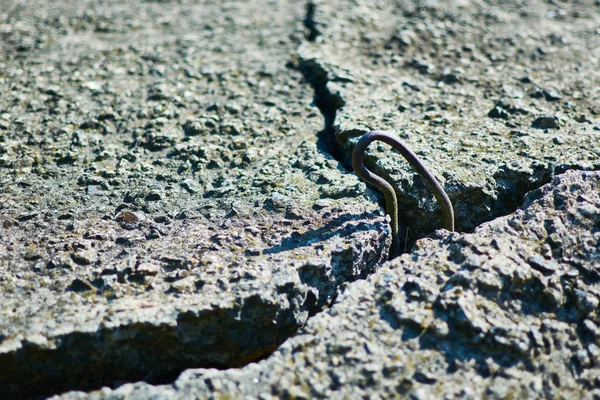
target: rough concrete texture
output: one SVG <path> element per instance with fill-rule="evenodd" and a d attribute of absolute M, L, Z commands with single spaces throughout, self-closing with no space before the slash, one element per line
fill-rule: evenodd
<path fill-rule="evenodd" d="M 501 399 L 510 398 L 598 398 L 600 394 L 600 317 L 598 310 L 600 289 L 600 172 L 568 171 L 541 188 L 527 195 L 523 206 L 514 213 L 483 224 L 469 235 L 439 231 L 437 237 L 419 240 L 416 249 L 385 264 L 366 280 L 353 282 L 331 309 L 311 318 L 301 334 L 289 340 L 274 354 L 267 359 L 240 369 L 221 371 L 210 369 L 185 371 L 172 385 L 154 387 L 144 383 L 128 384 L 114 391 L 106 389 L 87 394 L 72 392 L 59 399 L 190 398 L 301 398 L 385 398 L 402 397 L 420 399 L 443 398 Z"/>
<path fill-rule="evenodd" d="M 314 3 L 312 19 L 314 41 L 305 41 L 298 50 L 299 61 L 320 91 L 324 106 L 331 115 L 338 106 L 345 104 L 337 113 L 337 144 L 341 146 L 337 157 L 348 166 L 355 136 L 374 129 L 392 131 L 404 140 L 430 165 L 444 185 L 455 206 L 458 231 L 471 231 L 479 224 L 516 209 L 525 194 L 549 181 L 553 175 L 569 169 L 600 169 L 600 107 L 600 4 L 596 1 L 567 2 L 541 1 L 411 1 L 395 2 L 382 0 L 371 2 L 325 1 Z M 373 146 L 365 163 L 370 169 L 396 183 L 401 212 L 400 221 L 409 231 L 409 242 L 441 227 L 441 211 L 422 181 L 399 155 L 383 144 Z"/>
<path fill-rule="evenodd" d="M 382 211 L 362 182 L 317 148 L 317 133 L 324 125 L 318 109 L 310 106 L 312 92 L 300 73 L 285 65 L 290 62 L 297 36 L 303 37 L 304 4 L 280 3 L 277 12 L 264 15 L 270 4 L 239 2 L 178 2 L 160 3 L 74 1 L 51 3 L 4 1 L 0 15 L 0 131 L 0 385 L 3 398 L 48 395 L 74 389 L 92 389 L 125 381 L 166 382 L 188 367 L 237 367 L 270 354 L 313 314 L 332 302 L 347 282 L 365 276 L 387 256 L 389 230 Z"/>
<path fill-rule="evenodd" d="M 600 3 L 587 0 L 575 3 L 502 1 L 316 2 L 105 1 L 45 3 L 8 0 L 0 12 L 0 221 L 0 385 L 7 397 L 44 396 L 69 391 L 60 398 L 221 398 L 408 397 L 571 398 L 600 396 L 600 321 L 599 317 L 600 181 L 599 116 Z M 355 136 L 369 129 L 392 130 L 412 146 L 440 177 L 456 207 L 459 233 L 434 232 L 442 219 L 433 198 L 405 162 L 386 147 L 374 145 L 367 158 L 369 167 L 396 182 L 407 244 L 425 235 L 408 254 L 384 264 L 390 233 L 376 196 L 347 169 Z"/>

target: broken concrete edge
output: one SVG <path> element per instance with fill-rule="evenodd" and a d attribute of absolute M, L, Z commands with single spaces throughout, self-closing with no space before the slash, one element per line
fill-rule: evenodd
<path fill-rule="evenodd" d="M 433 237 L 418 241 L 415 251 L 388 262 L 366 279 L 352 283 L 333 307 L 311 319 L 302 333 L 289 340 L 267 359 L 241 368 L 222 371 L 211 369 L 191 369 L 184 372 L 172 384 L 153 386 L 143 382 L 129 383 L 114 390 L 103 388 L 92 393 L 70 392 L 53 399 L 119 399 L 134 396 L 141 398 L 160 396 L 175 398 L 214 396 L 277 398 L 343 398 L 357 393 L 428 398 L 440 393 L 461 393 L 470 399 L 485 395 L 502 399 L 510 394 L 520 397 L 580 396 L 586 393 L 598 395 L 597 379 L 600 366 L 600 349 L 597 344 L 600 336 L 598 273 L 585 264 L 596 259 L 600 250 L 600 200 L 597 189 L 600 184 L 600 172 L 569 171 L 553 178 L 552 182 L 531 192 L 516 212 L 481 225 L 474 233 L 451 233 L 440 231 Z"/>
<path fill-rule="evenodd" d="M 267 294 L 230 296 L 236 279 L 254 279 L 232 274 L 234 268 L 218 271 L 223 281 L 185 274 L 191 269 L 207 267 L 196 263 L 204 250 L 195 246 L 192 257 L 185 251 L 162 255 L 145 252 L 162 246 L 143 247 L 144 242 L 159 243 L 161 238 L 179 244 L 181 238 L 193 238 L 191 225 L 221 217 L 203 216 L 200 209 L 172 199 L 182 192 L 178 186 L 166 197 L 163 183 L 176 184 L 195 198 L 216 202 L 216 208 L 230 208 L 234 218 L 243 205 L 228 202 L 231 180 L 223 179 L 219 187 L 198 188 L 198 177 L 188 173 L 190 169 L 203 167 L 204 161 L 192 163 L 207 135 L 238 135 L 232 149 L 245 143 L 245 127 L 258 137 L 262 131 L 244 126 L 240 121 L 200 132 L 203 120 L 179 121 L 179 110 L 167 118 L 148 113 L 143 104 L 140 118 L 126 118 L 130 124 L 156 122 L 148 132 L 133 132 L 133 142 L 120 135 L 131 151 L 125 157 L 114 152 L 95 158 L 77 158 L 92 148 L 77 145 L 54 165 L 52 159 L 44 159 L 31 175 L 27 169 L 38 163 L 34 158 L 21 165 L 7 163 L 1 167 L 17 168 L 23 176 L 40 175 L 48 161 L 53 168 L 71 173 L 84 163 L 118 161 L 117 168 L 130 173 L 129 166 L 141 165 L 163 155 L 174 163 L 156 162 L 163 175 L 157 192 L 153 176 L 137 173 L 128 175 L 137 182 L 128 194 L 120 192 L 129 182 L 99 190 L 100 181 L 87 178 L 99 170 L 91 168 L 80 176 L 74 191 L 86 211 L 54 214 L 54 210 L 17 214 L 1 223 L 24 234 L 50 226 L 60 233 L 68 230 L 65 250 L 41 248 L 24 255 L 18 246 L 7 251 L 9 263 L 24 266 L 25 273 L 47 278 L 36 290 L 10 290 L 13 302 L 25 306 L 6 320 L 8 327 L 0 355 L 1 364 L 11 368 L 0 368 L 0 386 L 7 389 L 5 396 L 47 395 L 59 390 L 96 387 L 137 378 L 157 382 L 171 379 L 184 368 L 196 366 L 235 367 L 264 357 L 306 322 L 307 318 L 330 305 L 351 280 L 363 278 L 387 258 L 390 227 L 357 178 L 345 179 L 344 171 L 311 143 L 313 129 L 303 129 L 301 136 L 309 140 L 297 144 L 292 138 L 281 147 L 287 150 L 284 171 L 294 171 L 301 184 L 334 177 L 335 182 L 319 183 L 310 198 L 312 205 L 300 198 L 301 213 L 284 198 L 286 187 L 272 190 L 282 177 L 271 176 L 259 198 L 257 207 L 273 213 L 272 224 L 292 235 L 281 238 L 264 228 L 267 238 L 283 239 L 277 244 L 245 250 L 236 244 L 234 249 L 243 260 L 275 254 L 273 264 L 289 264 L 292 277 L 258 287 Z M 270 157 L 269 151 L 252 154 L 227 154 L 207 148 L 206 158 L 215 162 L 208 167 L 213 171 L 235 164 L 228 156 L 239 156 L 242 163 Z M 107 141 L 116 131 L 102 129 L 106 121 L 99 123 L 91 112 L 92 120 L 58 133 L 79 138 L 90 132 Z M 160 114 L 160 105 L 174 108 L 169 93 L 175 84 L 167 80 L 164 85 L 151 86 L 148 98 Z M 208 305 L 185 293 L 206 296 L 207 287 L 224 283 L 227 288 L 216 303 Z M 161 199 L 181 209 L 158 222 L 151 218 Z M 206 232 L 202 245 L 213 245 L 221 240 L 214 231 Z M 298 249 L 310 245 L 317 259 L 308 260 Z M 324 165 L 308 162 L 291 165 L 289 157 L 323 161 Z M 307 117 L 293 99 L 284 98 L 303 120 Z M 119 300 L 113 289 L 114 285 L 126 287 L 125 300 Z M 197 106 L 222 109 L 221 99 L 211 106 L 198 101 Z M 182 138 L 187 140 L 166 155 L 166 149 Z M 244 113 L 239 105 L 231 104 L 231 115 Z M 67 177 L 49 175 L 55 183 L 66 182 Z M 110 194 L 124 201 L 118 205 L 104 196 Z M 226 230 L 231 220 L 211 227 Z M 156 275 L 169 279 L 151 286 Z M 291 250 L 294 264 L 289 263 L 284 252 Z M 130 133 L 127 125 L 120 128 L 119 135 Z M 30 294 L 40 295 L 29 307 Z M 98 204 L 107 201 L 105 208 L 93 210 Z M 292 135 L 290 126 L 285 126 L 286 137 Z M 82 241 L 91 248 L 71 245 Z M 180 165 L 182 172 L 165 164 Z M 119 49 L 117 60 L 126 51 Z M 173 131 L 162 127 L 174 124 Z M 146 296 L 145 290 L 159 293 Z M 283 139 L 283 131 L 273 141 Z M 141 298 L 129 304 L 132 296 Z M 157 225 L 160 231 L 148 232 Z M 36 130 L 33 136 L 46 134 Z M 186 175 L 194 179 L 181 181 Z M 214 328 L 223 325 L 224 332 Z M 88 114 L 75 117 L 88 119 Z M 268 150 L 272 147 L 261 143 Z"/>
<path fill-rule="evenodd" d="M 412 108 L 398 102 L 398 92 L 394 90 L 395 96 L 379 101 L 377 93 L 390 94 L 381 89 L 392 82 L 381 77 L 381 69 L 392 78 L 397 69 L 407 68 L 399 77 L 416 74 L 426 87 L 437 87 L 438 83 L 457 90 L 466 90 L 472 82 L 459 80 L 445 83 L 445 77 L 435 74 L 413 71 L 415 65 L 395 64 L 394 51 L 401 53 L 408 47 L 418 53 L 431 37 L 413 36 L 408 42 L 417 42 L 421 45 L 406 43 L 397 48 L 388 43 L 383 46 L 373 28 L 379 26 L 386 37 L 393 34 L 395 17 L 410 26 L 417 21 L 418 31 L 427 31 L 428 16 L 441 14 L 453 22 L 453 12 L 460 16 L 463 3 L 426 7 L 408 3 L 400 8 L 400 13 L 385 14 L 392 9 L 391 4 L 379 3 L 373 7 L 373 15 L 368 15 L 360 4 L 344 8 L 354 18 L 340 19 L 340 8 L 317 1 L 311 1 L 311 22 L 320 35 L 303 43 L 298 47 L 297 63 L 307 79 L 315 88 L 315 104 L 319 99 L 323 113 L 337 118 L 330 128 L 325 143 L 336 148 L 330 151 L 349 170 L 354 141 L 345 139 L 374 130 L 391 130 L 416 145 L 415 149 L 427 154 L 439 152 L 441 167 L 428 159 L 456 206 L 459 231 L 471 232 L 481 223 L 513 211 L 518 207 L 526 193 L 550 181 L 552 177 L 567 170 L 600 170 L 598 151 L 570 151 L 577 156 L 560 157 L 560 145 L 566 142 L 561 136 L 581 136 L 581 143 L 593 143 L 593 132 L 586 126 L 560 123 L 562 130 L 557 135 L 551 133 L 560 124 L 536 123 L 537 119 L 554 121 L 557 117 L 537 117 L 529 130 L 519 121 L 525 132 L 516 129 L 515 121 L 507 122 L 498 133 L 496 126 L 477 109 L 472 109 L 472 121 L 463 125 L 448 122 L 448 130 L 459 129 L 459 135 L 449 134 L 426 114 L 424 121 L 394 127 L 399 118 L 396 107 L 402 112 Z M 402 213 L 400 222 L 411 232 L 406 241 L 411 243 L 439 228 L 440 209 L 421 182 L 409 168 L 378 151 L 366 157 L 368 167 L 395 185 Z M 513 159 L 500 156 L 481 156 L 481 168 L 474 168 L 470 159 L 453 159 L 457 154 L 443 147 L 473 136 L 472 141 L 481 141 L 482 135 L 492 135 L 490 142 L 501 149 L 509 145 Z M 514 147 L 522 135 L 533 139 L 538 147 L 546 143 L 556 148 L 552 154 L 530 152 Z M 542 97 L 551 103 L 531 107 L 542 107 L 535 114 L 547 114 L 561 95 L 545 89 L 534 97 Z M 497 103 L 514 114 L 522 114 L 502 99 L 509 95 L 501 91 Z M 571 112 L 572 122 L 592 124 L 588 117 Z M 480 17 L 496 11 L 484 5 L 473 12 Z M 477 158 L 478 146 L 466 146 L 464 154 Z M 438 98 L 429 105 L 443 104 L 443 98 Z M 571 141 L 572 150 L 577 150 L 577 141 Z M 571 135 L 566 131 L 572 129 L 579 134 Z M 520 82 L 530 82 L 530 78 L 520 78 Z M 412 127 L 410 132 L 401 130 L 406 126 Z M 495 164 L 495 168 L 486 168 L 485 164 Z M 451 112 L 459 112 L 458 108 L 449 107 Z M 449 56 L 447 64 L 457 61 Z M 421 126 L 433 134 L 421 132 Z M 592 114 L 597 115 L 595 108 L 589 108 Z M 420 150 L 421 135 L 425 143 Z M 375 50 L 381 50 L 381 54 L 373 55 Z M 523 139 L 525 150 L 529 141 Z M 563 106 L 570 109 L 570 101 Z M 443 66 L 447 63 L 437 58 Z"/>
<path fill-rule="evenodd" d="M 296 276 L 290 281 L 281 271 L 273 275 L 270 284 L 273 291 L 256 295 L 219 297 L 218 303 L 209 304 L 186 293 L 173 293 L 178 299 L 177 304 L 165 307 L 166 298 L 113 299 L 104 313 L 95 296 L 103 291 L 90 283 L 95 279 L 75 280 L 86 287 L 71 287 L 53 307 L 75 297 L 99 310 L 93 319 L 87 322 L 83 330 L 77 330 L 77 315 L 68 316 L 59 307 L 54 312 L 61 315 L 60 322 L 48 332 L 36 323 L 27 336 L 3 337 L 0 360 L 6 367 L 0 379 L 8 397 L 49 395 L 74 388 L 89 390 L 111 383 L 142 379 L 149 382 L 158 383 L 173 380 L 183 369 L 203 366 L 223 368 L 239 367 L 267 356 L 303 325 L 309 317 L 329 306 L 352 280 L 364 278 L 386 259 L 390 243 L 389 226 L 376 205 L 364 208 L 364 185 L 354 176 L 342 187 L 336 184 L 322 185 L 322 194 L 313 208 L 326 216 L 316 225 L 320 229 L 309 229 L 303 234 L 288 235 L 276 246 L 255 250 L 249 255 L 254 263 L 271 259 L 281 252 L 291 251 L 294 259 L 298 257 Z M 321 179 L 322 170 L 316 172 L 301 160 L 316 158 L 318 150 L 313 142 L 304 142 L 297 149 L 298 161 L 291 170 L 312 180 Z M 177 263 L 172 268 L 182 270 L 194 269 L 193 262 L 158 255 L 159 260 Z M 88 222 L 98 232 L 108 229 L 108 237 L 118 237 L 111 229 L 115 221 Z M 243 221 L 231 221 L 245 216 L 249 211 L 240 204 L 237 208 L 238 217 L 229 217 L 227 224 L 245 226 Z M 122 267 L 112 266 L 122 274 L 135 274 L 138 268 L 125 259 Z M 184 220 L 175 220 L 169 226 L 193 235 Z M 315 248 L 320 256 L 314 259 L 306 258 L 302 249 L 307 246 Z M 337 163 L 326 156 L 324 162 L 332 165 L 331 178 L 344 171 L 338 169 Z M 273 219 L 291 217 L 287 211 L 276 207 Z M 328 242 L 329 251 L 321 243 L 324 235 Z M 248 332 L 261 332 L 261 335 L 246 336 Z M 336 191 L 344 189 L 348 199 Z M 36 385 L 23 385 L 24 379 Z"/>
<path fill-rule="evenodd" d="M 6 396 L 13 397 L 48 395 L 75 388 L 87 390 L 105 385 L 109 382 L 140 380 L 156 383 L 172 380 L 184 369 L 202 366 L 224 368 L 239 367 L 267 356 L 302 326 L 309 316 L 319 312 L 338 296 L 350 281 L 365 277 L 378 265 L 386 259 L 389 236 L 383 217 L 379 224 L 358 226 L 350 221 L 345 225 L 345 237 L 355 244 L 346 247 L 340 246 L 332 253 L 329 267 L 318 262 L 308 262 L 298 269 L 297 281 L 274 282 L 274 297 L 268 294 L 254 295 L 244 298 L 220 298 L 218 304 L 194 304 L 198 300 L 188 295 L 180 295 L 179 305 L 166 308 L 161 301 L 144 300 L 134 301 L 125 299 L 113 302 L 106 315 L 108 321 L 99 314 L 95 325 L 91 320 L 83 331 L 65 326 L 54 330 L 52 336 L 32 333 L 26 337 L 4 338 L 0 359 L 4 366 L 1 378 Z M 35 385 L 23 385 L 25 377 Z M 88 296 L 84 293 L 73 293 L 69 296 Z M 261 332 L 261 335 L 248 335 L 248 332 Z M 90 371 L 90 361 L 94 367 Z"/>
<path fill-rule="evenodd" d="M 438 171 L 436 178 L 442 183 L 457 211 L 456 223 L 458 231 L 471 232 L 479 225 L 515 211 L 529 192 L 537 189 L 549 182 L 556 176 L 570 170 L 600 171 L 600 160 L 590 160 L 567 164 L 554 163 L 547 161 L 530 160 L 517 163 L 508 161 L 503 163 L 495 174 L 486 178 L 494 183 L 490 186 L 502 189 L 492 193 L 484 186 L 480 187 L 468 186 L 460 182 L 452 171 Z M 345 106 L 348 101 L 345 97 L 344 90 L 335 83 L 337 74 L 343 75 L 338 68 L 320 60 L 320 52 L 314 43 L 308 43 L 299 47 L 296 68 L 301 71 L 306 81 L 313 87 L 315 94 L 314 103 L 319 108 L 326 119 L 326 127 L 320 138 L 322 146 L 348 170 L 352 170 L 352 156 L 356 143 L 361 136 L 370 131 L 377 130 L 376 126 L 367 126 L 355 121 L 344 121 L 341 125 L 335 121 L 337 112 Z M 425 237 L 440 227 L 439 222 L 442 218 L 442 210 L 415 171 L 410 170 L 408 165 L 404 166 L 406 173 L 400 182 L 395 182 L 391 171 L 386 168 L 373 153 L 366 153 L 365 158 L 365 165 L 375 173 L 391 183 L 396 192 L 400 214 L 401 236 L 399 241 L 409 248 L 420 238 Z M 377 189 L 369 186 L 379 198 L 383 206 L 382 195 Z M 473 212 L 473 198 L 481 199 L 476 206 L 478 212 Z M 412 223 L 418 219 L 419 224 Z"/>
<path fill-rule="evenodd" d="M 30 337 L 24 339 L 18 348 L 0 355 L 0 362 L 6 372 L 2 374 L 3 396 L 18 398 L 54 394 L 77 387 L 86 391 L 107 383 L 107 379 L 113 382 L 128 380 L 144 380 L 150 382 L 165 382 L 173 379 L 184 369 L 200 365 L 222 368 L 239 367 L 263 357 L 273 351 L 289 336 L 298 329 L 297 322 L 291 315 L 280 310 L 277 303 L 268 301 L 256 295 L 246 299 L 245 303 L 228 309 L 216 308 L 199 311 L 193 309 L 173 315 L 170 321 L 144 322 L 93 329 L 89 333 L 77 332 L 59 335 L 51 339 Z M 261 331 L 261 335 L 244 335 L 249 330 Z M 150 372 L 145 366 L 150 360 L 155 367 Z M 261 314 L 261 318 L 248 317 L 248 313 Z M 23 385 L 25 373 L 29 384 Z M 82 364 L 82 353 L 87 361 Z"/>

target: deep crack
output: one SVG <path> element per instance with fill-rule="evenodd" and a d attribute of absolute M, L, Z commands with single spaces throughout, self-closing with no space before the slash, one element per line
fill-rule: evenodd
<path fill-rule="evenodd" d="M 317 137 L 320 150 L 332 156 L 340 162 L 343 158 L 343 153 L 335 141 L 335 123 L 337 111 L 345 105 L 345 101 L 339 93 L 332 92 L 328 86 L 329 79 L 327 71 L 316 60 L 308 59 L 309 60 L 300 59 L 296 69 L 301 72 L 306 82 L 312 87 L 314 92 L 313 101 L 313 105 L 317 107 L 321 113 L 324 119 L 324 127 L 322 131 L 318 132 Z M 351 171 L 351 166 L 349 167 L 342 163 L 347 170 Z"/>
<path fill-rule="evenodd" d="M 172 381 L 185 369 L 194 367 L 217 368 L 240 367 L 271 353 L 298 328 L 291 319 L 284 320 L 276 305 L 264 302 L 258 307 L 263 309 L 263 317 L 273 322 L 267 326 L 258 321 L 238 316 L 246 312 L 258 312 L 256 303 L 263 300 L 256 296 L 254 303 L 249 299 L 241 308 L 229 310 L 215 309 L 200 313 L 191 312 L 179 314 L 176 325 L 156 325 L 140 323 L 112 328 L 101 328 L 93 334 L 78 332 L 63 335 L 55 339 L 56 347 L 51 349 L 27 341 L 17 352 L 0 354 L 0 364 L 5 372 L 0 377 L 3 399 L 39 398 L 69 390 L 92 390 L 106 385 L 116 387 L 120 382 L 141 380 L 153 384 L 160 384 Z M 260 330 L 261 334 L 248 337 L 244 332 Z M 29 381 L 27 385 L 21 384 L 25 375 Z M 230 332 L 226 335 L 220 335 L 222 331 Z M 259 326 L 251 327 L 257 321 Z M 218 325 L 221 329 L 210 328 Z M 148 365 L 154 366 L 150 371 Z M 249 340 L 257 343 L 249 344 Z"/>
<path fill-rule="evenodd" d="M 306 7 L 306 16 L 304 22 L 304 24 L 307 29 L 306 39 L 310 42 L 314 42 L 321 33 L 318 28 L 315 19 L 316 4 L 309 0 Z"/>
<path fill-rule="evenodd" d="M 259 296 L 252 296 L 230 309 L 212 309 L 206 312 L 192 311 L 179 313 L 174 324 L 136 323 L 109 328 L 101 327 L 91 332 L 75 332 L 54 336 L 52 345 L 40 344 L 35 336 L 23 339 L 21 348 L 0 355 L 0 363 L 3 371 L 0 381 L 4 398 L 41 397 L 68 390 L 89 390 L 108 385 L 114 387 L 126 382 L 141 380 L 153 384 L 172 382 L 185 368 L 223 368 L 241 367 L 269 356 L 288 338 L 294 336 L 298 330 L 298 322 L 289 314 Z M 553 176 L 569 169 L 581 169 L 576 165 L 532 165 L 532 173 L 507 167 L 498 171 L 493 177 L 499 191 L 492 197 L 480 187 L 468 188 L 458 184 L 450 194 L 463 211 L 457 222 L 460 230 L 470 232 L 483 222 L 512 213 L 522 204 L 525 196 L 551 180 Z M 366 277 L 370 271 L 353 271 L 356 262 L 375 266 L 379 264 L 378 254 L 358 255 L 347 248 L 331 255 L 332 274 L 326 275 L 320 265 L 305 265 L 298 271 L 302 284 L 310 287 L 300 307 L 312 317 L 327 306 L 326 299 L 333 303 L 346 282 Z M 336 115 L 345 102 L 341 95 L 330 88 L 328 71 L 315 59 L 301 59 L 296 67 L 314 91 L 313 103 L 320 111 L 324 120 L 324 129 L 318 133 L 318 145 L 321 151 L 334 157 L 346 170 L 351 170 L 349 159 L 351 152 L 336 143 Z M 420 210 L 419 199 L 409 194 L 405 187 L 397 188 L 401 212 L 401 222 L 405 222 L 404 251 L 410 251 L 416 239 L 430 234 L 439 224 L 440 216 L 433 210 Z M 316 4 L 308 2 L 304 22 L 307 42 L 315 42 L 321 33 L 315 18 Z M 283 286 L 277 290 L 287 293 L 290 304 L 299 298 L 290 294 L 299 287 Z M 292 249 L 300 241 L 309 239 L 301 236 L 282 243 L 281 248 Z M 75 160 L 69 155 L 58 160 L 57 164 L 71 165 Z M 409 189 L 421 193 L 421 184 L 417 178 Z M 360 229 L 346 225 L 341 231 L 349 235 Z M 219 326 L 228 333 L 222 336 L 209 328 Z M 326 224 L 323 229 L 333 235 L 342 235 Z M 584 272 L 584 277 L 597 279 L 596 271 Z M 415 375 L 415 380 L 428 383 L 428 376 Z M 422 222 L 418 226 L 411 223 L 415 213 Z M 89 286 L 79 279 L 82 292 L 89 290 Z M 249 331 L 259 331 L 260 335 L 243 336 Z M 24 223 L 35 216 L 26 215 L 19 221 Z M 98 129 L 84 124 L 79 129 Z M 270 253 L 275 254 L 279 248 L 275 245 Z M 322 293 L 328 290 L 333 292 L 330 297 Z M 322 280 L 333 280 L 325 286 Z M 414 329 L 415 338 L 421 332 Z M 20 385 L 26 379 L 28 385 Z"/>
<path fill-rule="evenodd" d="M 447 178 L 446 189 L 456 210 L 456 230 L 460 232 L 472 232 L 481 224 L 515 212 L 522 204 L 526 195 L 547 183 L 556 175 L 572 169 L 581 170 L 579 165 L 555 165 L 536 162 L 530 165 L 531 171 L 515 169 L 508 164 L 501 168 L 493 175 L 494 187 L 468 187 L 459 182 L 451 182 L 452 175 L 448 173 L 443 174 Z M 318 107 L 324 118 L 324 129 L 318 133 L 319 148 L 336 159 L 345 170 L 352 172 L 351 156 L 354 146 L 350 139 L 354 137 L 359 137 L 367 131 L 357 130 L 340 132 L 335 123 L 337 111 L 347 103 L 339 93 L 334 92 L 328 87 L 329 77 L 327 70 L 315 59 L 300 59 L 297 68 L 314 90 L 313 104 Z M 375 157 L 365 157 L 367 167 L 387 180 L 394 186 L 398 200 L 400 225 L 399 242 L 404 244 L 400 253 L 410 252 L 418 239 L 429 236 L 440 227 L 441 211 L 438 205 L 433 203 L 432 196 L 419 177 L 415 177 L 411 187 L 407 187 L 405 182 L 401 188 L 398 182 L 394 183 L 389 171 L 379 167 Z M 378 197 L 381 207 L 385 210 L 385 201 L 382 194 L 377 189 L 373 188 Z M 419 204 L 421 198 L 425 198 L 429 210 L 424 210 Z M 588 170 L 600 170 L 600 164 L 598 164 Z M 495 195 L 489 192 L 495 190 Z M 417 219 L 418 224 L 413 223 Z"/>

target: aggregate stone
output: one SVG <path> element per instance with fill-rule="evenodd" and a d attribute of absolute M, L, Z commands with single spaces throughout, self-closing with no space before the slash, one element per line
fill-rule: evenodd
<path fill-rule="evenodd" d="M 91 393 L 71 392 L 55 399 L 194 398 L 220 399 L 229 398 L 416 398 L 420 399 L 441 398 L 494 399 L 517 398 L 574 398 L 591 399 L 600 396 L 600 354 L 598 338 L 600 319 L 597 297 L 600 292 L 600 172 L 568 171 L 528 195 L 520 208 L 511 214 L 480 225 L 474 233 L 463 234 L 438 231 L 434 237 L 418 240 L 416 249 L 384 264 L 367 279 L 353 282 L 331 308 L 310 319 L 301 334 L 287 341 L 269 358 L 242 368 L 223 371 L 212 369 L 189 369 L 170 385 L 153 386 L 142 382 L 126 384 L 115 390 L 105 388 Z M 552 273 L 534 268 L 529 260 L 538 257 L 556 266 Z M 548 301 L 553 291 L 560 294 L 561 302 Z"/>
<path fill-rule="evenodd" d="M 311 105 L 312 91 L 298 72 L 286 66 L 303 34 L 304 3 L 280 2 L 271 13 L 272 3 L 192 1 L 166 2 L 110 1 L 70 1 L 51 3 L 3 0 L 0 15 L 0 130 L 0 299 L 0 385 L 3 398 L 39 397 L 76 389 L 92 389 L 125 381 L 166 382 L 188 367 L 237 367 L 270 354 L 313 315 L 330 304 L 350 281 L 364 277 L 388 256 L 389 228 L 381 209 L 362 183 L 317 146 L 317 133 L 323 128 L 323 116 Z M 327 175 L 327 184 L 316 183 Z"/>
<path fill-rule="evenodd" d="M 314 40 L 303 42 L 298 50 L 298 66 L 317 88 L 315 97 L 330 114 L 335 114 L 333 146 L 341 146 L 337 157 L 349 167 L 356 136 L 374 129 L 392 131 L 410 146 L 431 168 L 445 188 L 455 207 L 457 230 L 470 232 L 481 223 L 516 209 L 525 194 L 549 181 L 554 174 L 570 169 L 600 169 L 600 142 L 594 128 L 598 123 L 597 103 L 600 98 L 600 47 L 598 3 L 591 0 L 568 5 L 540 0 L 531 2 L 505 1 L 501 3 L 470 1 L 393 1 L 352 2 L 340 1 L 313 1 L 312 22 L 319 34 Z M 367 153 L 365 165 L 395 184 L 400 208 L 401 233 L 408 231 L 408 242 L 428 234 L 441 227 L 441 210 L 421 180 L 402 157 L 383 144 L 373 144 Z"/>
<path fill-rule="evenodd" d="M 472 397 L 594 397 L 599 386 L 598 307 L 598 178 L 591 173 L 568 173 L 530 195 L 520 211 L 482 226 L 473 234 L 438 233 L 418 243 L 416 250 L 384 266 L 367 281 L 347 283 L 368 274 L 385 256 L 389 242 L 387 225 L 365 186 L 322 151 L 326 149 L 348 166 L 354 137 L 370 129 L 393 130 L 409 143 L 442 180 L 455 205 L 461 232 L 516 209 L 526 194 L 568 169 L 598 169 L 598 3 L 588 0 L 574 4 L 550 2 L 368 2 L 228 2 L 63 2 L 49 5 L 21 0 L 8 0 L 0 14 L 0 212 L 2 231 L 0 238 L 0 385 L 9 398 L 98 388 L 143 379 L 151 383 L 171 382 L 185 367 L 236 367 L 267 356 L 308 320 L 304 333 L 288 341 L 267 360 L 231 370 L 189 369 L 171 385 L 127 384 L 118 389 L 66 393 L 65 398 L 240 397 Z M 368 166 L 397 183 L 408 243 L 438 228 L 440 213 L 423 184 L 400 158 L 382 146 L 373 146 L 367 158 Z M 539 116 L 548 116 L 558 126 L 538 129 L 531 124 Z M 307 320 L 335 300 L 334 307 Z M 487 115 L 496 108 L 502 119 Z"/>

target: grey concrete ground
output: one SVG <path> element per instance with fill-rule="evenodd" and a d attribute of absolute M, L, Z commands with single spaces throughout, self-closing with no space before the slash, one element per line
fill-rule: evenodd
<path fill-rule="evenodd" d="M 312 91 L 300 74 L 287 66 L 294 52 L 293 35 L 302 35 L 303 4 L 282 4 L 279 12 L 267 18 L 263 13 L 267 4 L 242 2 L 173 4 L 122 2 L 65 2 L 51 6 L 13 2 L 3 16 L 2 105 L 2 230 L 0 242 L 2 308 L 0 312 L 0 386 L 14 396 L 51 394 L 75 388 L 88 389 L 130 380 L 169 381 L 189 366 L 238 367 L 271 353 L 313 314 L 332 302 L 345 284 L 359 277 L 364 277 L 387 256 L 388 232 L 382 211 L 360 181 L 317 148 L 317 132 L 324 127 L 319 110 L 310 106 Z"/>
<path fill-rule="evenodd" d="M 0 385 L 8 397 L 111 398 L 534 398 L 600 397 L 600 274 L 600 162 L 600 4 L 596 2 L 410 2 L 126 1 L 45 3 L 9 0 L 0 12 L 0 218 Z M 403 256 L 386 262 L 391 240 L 380 194 L 349 172 L 351 151 L 358 135 L 372 129 L 390 130 L 406 141 L 435 172 L 455 204 L 458 233 L 442 231 L 440 209 L 425 186 L 400 156 L 384 145 L 372 145 L 366 160 L 367 166 L 395 183 L 401 210 Z"/>
<path fill-rule="evenodd" d="M 392 131 L 409 144 L 437 172 L 455 206 L 458 230 L 472 231 L 480 223 L 515 210 L 521 203 L 524 194 L 549 181 L 553 175 L 569 169 L 600 169 L 599 127 L 600 45 L 598 2 L 559 3 L 555 2 L 480 1 L 404 2 L 379 1 L 359 3 L 341 2 L 320 2 L 313 17 L 320 34 L 315 41 L 306 41 L 297 49 L 300 59 L 317 63 L 327 77 L 321 80 L 324 90 L 346 103 L 337 113 L 338 143 L 343 149 L 342 161 L 348 166 L 354 137 L 373 129 Z M 395 182 L 402 212 L 401 220 L 410 231 L 408 239 L 413 240 L 441 226 L 441 216 L 425 186 L 404 160 L 383 145 L 374 151 L 367 163 L 373 170 Z"/>
<path fill-rule="evenodd" d="M 190 398 L 302 398 L 389 398 L 402 397 L 420 399 L 445 398 L 565 398 L 597 398 L 600 394 L 600 332 L 598 271 L 600 262 L 600 173 L 570 171 L 527 196 L 521 209 L 512 214 L 481 225 L 471 234 L 440 232 L 436 237 L 420 240 L 414 251 L 386 263 L 366 280 L 353 282 L 331 309 L 311 318 L 301 334 L 287 341 L 275 354 L 257 364 L 231 370 L 193 369 L 186 371 L 171 385 L 151 386 L 143 383 L 127 384 L 116 390 L 100 390 L 90 394 L 69 393 L 59 399 Z"/>

